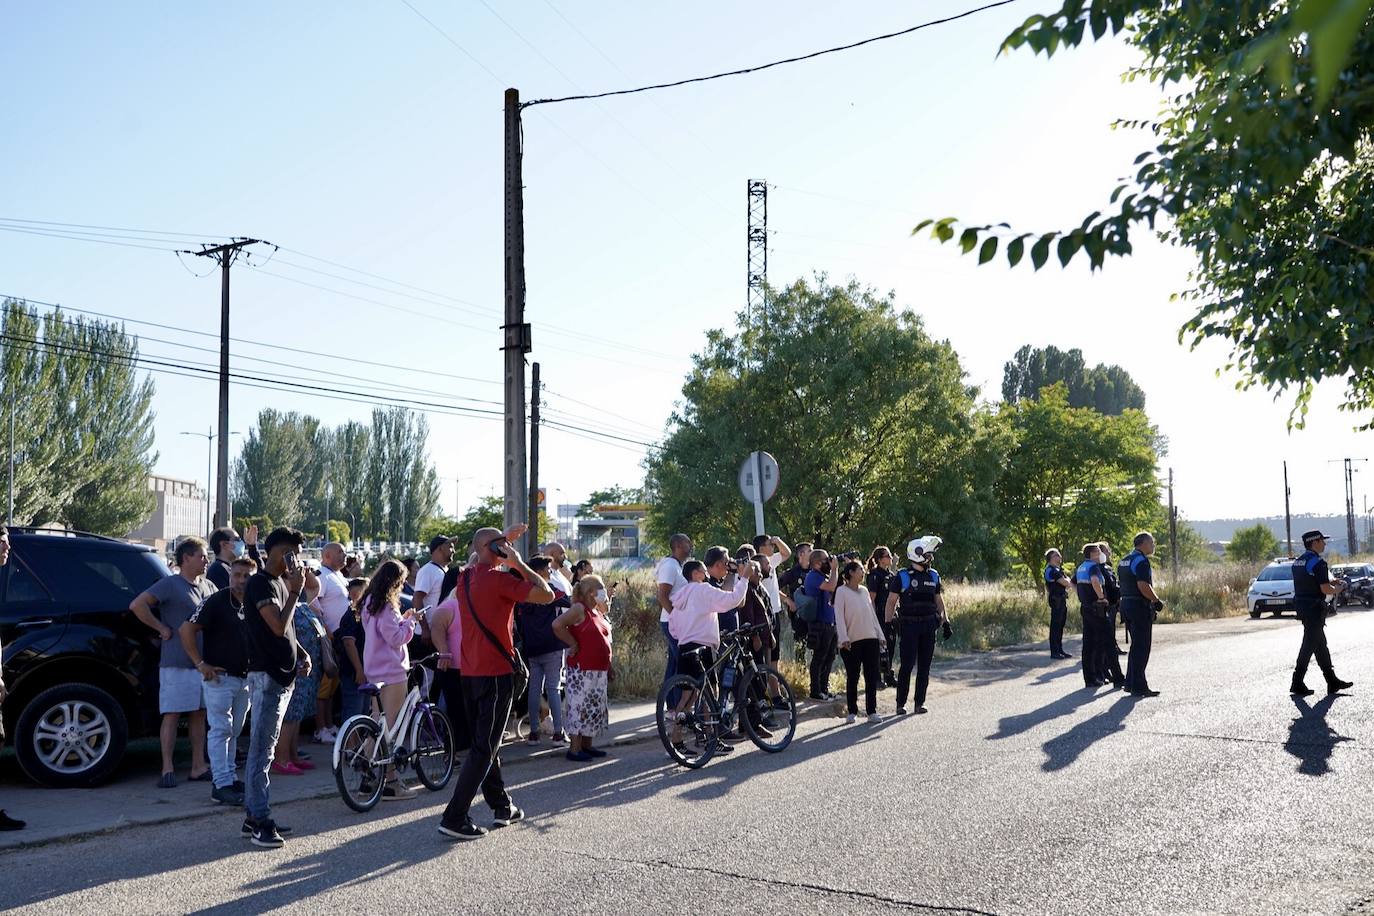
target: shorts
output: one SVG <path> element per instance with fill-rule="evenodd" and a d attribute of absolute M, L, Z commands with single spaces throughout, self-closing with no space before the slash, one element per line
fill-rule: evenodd
<path fill-rule="evenodd" d="M 317 688 L 317 699 L 322 700 L 328 700 L 332 698 L 338 690 L 340 683 L 339 677 L 322 677 Z"/>
<path fill-rule="evenodd" d="M 714 652 L 711 647 L 693 643 L 679 644 L 679 651 L 677 669 L 678 675 L 686 675 L 698 680 L 701 680 L 714 663 Z M 701 651 L 691 651 L 697 649 Z"/>
<path fill-rule="evenodd" d="M 204 708 L 202 687 L 203 679 L 199 672 L 192 668 L 162 667 L 159 671 L 159 711 L 164 714 L 194 712 Z"/>

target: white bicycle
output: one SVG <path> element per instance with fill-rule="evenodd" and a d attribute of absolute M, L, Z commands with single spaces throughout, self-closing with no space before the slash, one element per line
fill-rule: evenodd
<path fill-rule="evenodd" d="M 437 652 L 413 664 L 409 677 L 410 687 L 396 723 L 389 724 L 379 702 L 380 685 L 370 684 L 360 685 L 359 693 L 377 702 L 377 715 L 361 714 L 350 717 L 340 730 L 333 747 L 332 764 L 337 785 L 345 803 L 355 811 L 366 812 L 381 800 L 388 768 L 412 768 L 423 785 L 431 791 L 441 791 L 451 778 L 454 767 L 454 740 L 451 725 L 446 715 L 426 698 L 430 695 L 434 674 L 427 665 L 441 657 Z"/>

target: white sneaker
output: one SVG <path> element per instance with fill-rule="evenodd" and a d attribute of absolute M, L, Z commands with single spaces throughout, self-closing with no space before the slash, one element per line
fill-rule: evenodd
<path fill-rule="evenodd" d="M 876 713 L 872 713 L 867 718 L 867 722 L 870 724 L 880 724 L 883 720 L 882 716 Z"/>
<path fill-rule="evenodd" d="M 337 731 L 331 728 L 327 728 L 317 731 L 314 735 L 314 739 L 316 743 L 323 744 L 330 744 L 334 743 L 337 737 Z"/>
<path fill-rule="evenodd" d="M 853 724 L 856 722 L 857 718 L 855 714 L 848 714 L 846 717 L 846 724 Z"/>

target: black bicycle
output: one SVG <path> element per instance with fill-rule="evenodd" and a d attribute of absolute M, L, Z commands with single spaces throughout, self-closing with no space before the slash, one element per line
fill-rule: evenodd
<path fill-rule="evenodd" d="M 758 749 L 771 753 L 781 752 L 792 742 L 796 727 L 796 702 L 787 681 L 776 668 L 758 663 L 753 654 L 753 641 L 769 628 L 767 624 L 737 630 L 723 636 L 720 653 L 702 679 L 680 674 L 666 681 L 659 692 L 656 710 L 658 733 L 667 753 L 676 763 L 689 768 L 701 768 L 719 751 L 725 736 L 738 725 Z M 720 687 L 728 674 L 734 675 L 734 686 L 728 690 Z M 676 703 L 669 702 L 673 696 L 680 697 Z"/>

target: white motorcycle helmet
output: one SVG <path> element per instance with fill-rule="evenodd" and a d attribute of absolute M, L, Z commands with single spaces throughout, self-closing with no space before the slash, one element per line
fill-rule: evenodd
<path fill-rule="evenodd" d="M 911 540 L 907 547 L 907 556 L 911 562 L 929 565 L 935 552 L 942 543 L 942 539 L 937 536 L 923 536 Z"/>

